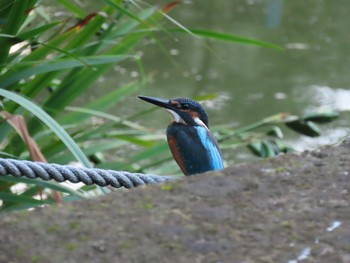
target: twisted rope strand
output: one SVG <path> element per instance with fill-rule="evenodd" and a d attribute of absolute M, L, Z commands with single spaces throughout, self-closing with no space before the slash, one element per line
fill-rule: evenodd
<path fill-rule="evenodd" d="M 105 186 L 109 185 L 116 188 L 124 187 L 129 188 L 136 187 L 142 185 L 159 183 L 176 180 L 175 178 L 170 176 L 163 176 L 138 173 L 132 173 L 124 171 L 117 171 L 92 168 L 79 168 L 67 165 L 63 165 L 37 162 L 33 162 L 25 160 L 6 159 L 0 158 L 0 176 L 11 175 L 18 177 L 24 176 L 31 179 L 40 178 L 45 181 L 53 179 L 58 182 L 69 181 L 73 183 L 82 182 L 87 185 L 96 184 L 100 186 Z"/>

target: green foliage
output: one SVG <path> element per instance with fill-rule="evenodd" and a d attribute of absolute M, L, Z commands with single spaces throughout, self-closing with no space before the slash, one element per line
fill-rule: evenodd
<path fill-rule="evenodd" d="M 146 36 L 151 33 L 146 31 L 141 34 L 131 34 L 133 31 L 156 27 L 162 17 L 157 7 L 151 7 L 137 12 L 128 4 L 122 4 L 122 1 L 105 1 L 106 5 L 97 13 L 87 13 L 72 1 L 59 1 L 66 10 L 71 12 L 71 16 L 81 20 L 75 24 L 67 25 L 64 19 L 60 21 L 51 20 L 51 15 L 40 1 L 8 1 L 6 7 L 1 9 L 0 56 L 0 94 L 3 98 L 3 111 L 24 116 L 30 136 L 17 127 L 17 135 L 4 120 L 0 126 L 0 138 L 3 142 L 2 151 L 5 157 L 10 155 L 22 159 L 30 158 L 40 162 L 46 160 L 34 155 L 27 149 L 34 146 L 20 141 L 26 137 L 32 136 L 48 162 L 66 163 L 76 160 L 88 167 L 92 165 L 89 160 L 97 160 L 98 152 L 114 151 L 131 144 L 140 145 L 140 135 L 146 134 L 147 129 L 130 121 L 105 113 L 110 107 L 137 91 L 141 87 L 144 80 L 119 86 L 113 91 L 79 108 L 67 107 L 91 87 L 95 81 L 112 67 L 124 60 L 132 60 L 140 66 L 139 59 L 134 53 L 134 47 Z M 0 178 L 0 190 L 3 210 L 9 211 L 15 209 L 50 203 L 54 200 L 50 197 L 37 200 L 41 196 L 46 195 L 47 189 L 59 191 L 64 199 L 80 198 L 84 196 L 79 190 L 72 190 L 60 184 L 52 182 L 41 182 L 34 179 L 32 183 L 22 178 Z M 91 117 L 107 120 L 114 123 L 103 122 L 95 125 L 91 121 Z M 27 185 L 18 190 L 17 183 L 24 183 Z M 118 126 L 113 134 L 113 126 Z"/>
<path fill-rule="evenodd" d="M 328 111 L 326 112 L 317 112 L 308 114 L 304 116 L 300 117 L 286 113 L 282 113 L 271 116 L 260 121 L 236 130 L 221 129 L 222 136 L 218 142 L 229 141 L 234 138 L 237 138 L 243 142 L 253 154 L 263 158 L 273 157 L 281 153 L 285 153 L 294 151 L 293 148 L 285 144 L 282 140 L 284 136 L 282 130 L 278 125 L 286 127 L 302 135 L 310 137 L 317 137 L 321 135 L 321 131 L 316 122 L 321 124 L 331 122 L 339 117 L 339 112 Z M 235 144 L 232 141 L 227 144 Z M 266 131 L 257 131 L 263 129 Z"/>
<path fill-rule="evenodd" d="M 47 161 L 64 164 L 74 161 L 78 161 L 85 166 L 94 166 L 110 169 L 124 169 L 134 172 L 149 172 L 161 174 L 178 174 L 162 132 L 157 132 L 132 121 L 132 116 L 137 116 L 148 112 L 135 112 L 128 118 L 106 113 L 112 106 L 131 96 L 135 96 L 147 81 L 140 58 L 135 54 L 134 49 L 141 40 L 157 31 L 174 34 L 178 33 L 185 34 L 190 38 L 207 38 L 230 43 L 251 45 L 279 49 L 279 47 L 270 43 L 239 36 L 199 29 L 188 29 L 165 14 L 175 6 L 175 1 L 160 9 L 154 5 L 142 10 L 138 7 L 134 7 L 132 1 L 117 1 L 104 0 L 100 12 L 88 13 L 73 1 L 63 0 L 56 1 L 70 14 L 70 21 L 78 20 L 77 24 L 69 24 L 66 19 L 55 20 L 46 7 L 38 0 L 24 0 L 18 1 L 6 0 L 0 10 L 0 94 L 4 111 L 13 115 L 22 115 L 26 121 L 29 135 L 19 129 L 13 130 L 5 119 L 0 124 L 1 156 L 42 161 L 38 155 L 34 155 L 27 149 L 35 146 L 22 142 L 31 135 Z M 10 211 L 29 208 L 64 200 L 74 200 L 90 196 L 104 190 L 91 186 L 85 186 L 78 190 L 53 182 L 10 177 L 0 177 L 0 211 Z M 265 137 L 249 135 L 250 130 L 279 121 L 284 122 L 281 115 L 276 115 L 249 126 L 236 130 L 225 127 L 216 129 L 220 137 L 220 142 L 230 143 L 231 138 L 237 137 L 250 147 L 255 154 L 264 157 L 291 150 L 281 142 L 282 131 L 275 127 Z M 116 83 L 115 90 L 79 107 L 73 107 L 72 102 L 88 91 L 97 80 L 117 64 L 129 59 L 139 66 L 141 79 L 125 84 Z M 307 116 L 303 119 L 295 119 L 305 125 L 298 128 L 292 123 L 285 123 L 305 135 L 307 129 L 316 130 L 310 123 L 328 120 L 337 116 L 324 114 L 317 116 Z M 177 28 L 164 28 L 163 19 L 167 19 Z M 211 99 L 216 94 L 208 94 L 199 99 Z M 51 195 L 53 191 L 58 191 L 60 196 Z"/>

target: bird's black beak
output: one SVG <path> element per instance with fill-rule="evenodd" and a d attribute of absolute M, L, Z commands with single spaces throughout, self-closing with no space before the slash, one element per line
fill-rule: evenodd
<path fill-rule="evenodd" d="M 171 107 L 170 101 L 165 99 L 153 97 L 143 96 L 139 95 L 138 98 L 150 103 L 151 103 L 157 106 L 167 109 L 171 109 L 174 107 Z"/>

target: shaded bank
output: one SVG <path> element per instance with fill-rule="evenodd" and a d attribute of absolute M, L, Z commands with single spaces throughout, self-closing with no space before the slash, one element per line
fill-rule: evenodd
<path fill-rule="evenodd" d="M 163 185 L 149 186 L 131 190 L 121 190 L 102 198 L 80 201 L 38 210 L 13 214 L 1 214 L 0 219 L 0 262 L 256 262 L 331 262 L 350 262 L 350 140 L 340 145 L 298 155 L 290 154 L 273 159 L 231 167 L 217 173 L 187 178 L 178 182 Z"/>

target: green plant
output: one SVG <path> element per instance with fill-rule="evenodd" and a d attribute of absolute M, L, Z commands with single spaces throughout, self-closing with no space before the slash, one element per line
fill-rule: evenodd
<path fill-rule="evenodd" d="M 3 98 L 3 112 L 4 120 L 0 125 L 0 134 L 3 156 L 22 159 L 28 159 L 66 164 L 76 160 L 86 166 L 95 165 L 99 167 L 111 169 L 126 169 L 132 171 L 145 171 L 156 166 L 161 173 L 174 171 L 166 165 L 171 158 L 166 143 L 154 132 L 133 122 L 129 119 L 106 113 L 107 109 L 135 93 L 146 84 L 147 78 L 144 74 L 141 59 L 134 52 L 135 46 L 147 36 L 154 37 L 154 32 L 184 33 L 191 37 L 211 38 L 232 43 L 246 44 L 279 49 L 279 47 L 272 44 L 239 36 L 196 29 L 188 29 L 164 14 L 176 6 L 177 1 L 170 3 L 162 8 L 151 6 L 141 9 L 131 1 L 107 0 L 101 1 L 104 5 L 98 12 L 88 13 L 73 2 L 65 0 L 56 1 L 69 12 L 71 18 L 78 19 L 77 23 L 71 24 L 65 19 L 55 20 L 43 5 L 38 0 L 2 0 L 0 12 L 0 48 L 0 94 Z M 60 199 L 53 197 L 42 198 L 48 189 L 59 191 L 65 201 L 88 196 L 93 186 L 83 187 L 79 190 L 74 190 L 53 182 L 3 177 L 0 181 L 0 194 L 2 212 L 51 203 Z M 125 60 L 131 60 L 139 66 L 141 78 L 121 86 L 116 86 L 115 90 L 79 107 L 72 107 L 71 103 L 93 86 L 96 80 L 117 64 Z M 159 22 L 165 18 L 171 22 L 171 28 L 166 28 Z M 23 116 L 24 122 L 15 122 L 12 116 Z M 140 147 L 137 153 L 125 150 L 135 146 Z M 19 182 L 27 185 L 22 188 L 17 188 Z M 91 117 L 98 118 L 99 122 L 92 122 Z"/>
<path fill-rule="evenodd" d="M 281 113 L 270 116 L 250 125 L 245 126 L 238 129 L 230 129 L 227 127 L 221 127 L 218 131 L 221 136 L 218 142 L 224 142 L 229 146 L 240 144 L 246 145 L 252 153 L 260 157 L 265 158 L 274 157 L 281 153 L 285 153 L 294 151 L 293 147 L 286 145 L 283 141 L 283 133 L 281 127 L 282 126 L 286 127 L 302 135 L 310 137 L 317 137 L 321 135 L 321 131 L 319 127 L 316 123 L 321 124 L 332 122 L 339 117 L 339 113 L 331 111 L 319 111 L 317 112 L 310 113 L 300 117 L 286 113 Z M 234 140 L 238 138 L 239 142 Z"/>

